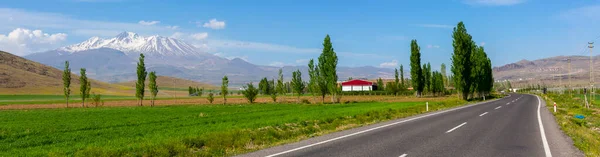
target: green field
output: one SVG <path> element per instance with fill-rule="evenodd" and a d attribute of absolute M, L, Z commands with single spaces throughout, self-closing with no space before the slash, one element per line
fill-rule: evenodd
<path fill-rule="evenodd" d="M 584 100 L 583 95 L 575 95 L 571 97 L 567 94 L 548 94 L 547 97 L 546 104 L 549 110 L 553 110 L 553 102 L 557 103 L 558 108 L 556 114 L 552 111 L 557 121 L 564 133 L 568 135 L 573 141 L 575 146 L 580 150 L 584 152 L 586 156 L 600 156 L 600 110 L 597 103 L 590 109 L 583 108 Z M 583 120 L 573 117 L 578 114 L 586 117 Z M 597 97 L 595 102 L 600 102 Z"/>
<path fill-rule="evenodd" d="M 171 156 L 175 155 L 190 156 L 229 156 L 315 136 L 375 122 L 418 114 L 425 111 L 424 102 L 387 103 L 371 102 L 364 103 L 312 105 L 300 104 L 264 104 L 242 105 L 197 105 L 150 107 L 75 108 L 65 109 L 16 110 L 0 111 L 0 156 L 73 156 Z M 465 104 L 466 102 L 451 98 L 451 100 L 430 103 L 430 110 L 437 110 Z"/>

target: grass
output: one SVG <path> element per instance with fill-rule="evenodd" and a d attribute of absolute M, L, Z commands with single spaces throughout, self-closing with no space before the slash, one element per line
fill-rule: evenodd
<path fill-rule="evenodd" d="M 190 89 L 184 88 L 169 87 L 158 87 L 159 90 L 163 90 L 176 91 L 187 91 Z"/>
<path fill-rule="evenodd" d="M 309 104 L 263 104 L 241 105 L 197 105 L 150 107 L 75 108 L 65 109 L 17 110 L 0 111 L 0 156 L 230 156 L 291 142 L 363 125 L 423 113 L 425 109 L 423 102 L 408 102 L 396 103 L 368 102 L 366 103 L 332 104 L 313 105 Z M 430 110 L 438 110 L 466 104 L 466 102 L 453 98 L 430 102 Z"/>
<path fill-rule="evenodd" d="M 583 108 L 584 101 L 582 96 L 577 96 L 571 97 L 567 94 L 560 95 L 558 94 L 547 94 L 546 97 L 546 104 L 556 118 L 557 122 L 560 126 L 564 133 L 568 135 L 573 141 L 575 146 L 579 149 L 584 152 L 586 156 L 600 156 L 600 109 L 596 105 L 590 109 Z M 558 107 L 556 113 L 553 112 L 553 102 L 556 102 Z M 583 120 L 573 117 L 578 114 L 585 116 Z"/>

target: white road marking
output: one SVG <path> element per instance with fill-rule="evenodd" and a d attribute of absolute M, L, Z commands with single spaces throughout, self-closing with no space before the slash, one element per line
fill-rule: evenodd
<path fill-rule="evenodd" d="M 506 104 L 507 105 L 511 104 L 510 103 L 510 102 Z"/>
<path fill-rule="evenodd" d="M 272 157 L 292 152 L 318 145 L 330 142 L 348 137 L 349 137 L 361 134 L 367 132 L 387 127 L 415 120 L 432 116 L 449 112 L 466 108 L 471 107 L 482 104 L 493 102 L 502 99 L 497 99 L 491 101 L 478 104 L 471 105 L 465 106 L 460 107 L 443 111 L 426 115 L 421 116 L 408 119 L 388 124 L 376 127 L 346 135 L 334 138 L 316 143 L 304 146 L 278 153 L 266 156 L 267 157 Z"/>
<path fill-rule="evenodd" d="M 403 154 L 398 157 L 406 157 L 407 155 L 408 154 Z"/>
<path fill-rule="evenodd" d="M 466 122 L 463 123 L 447 131 L 446 133 L 449 133 L 462 126 L 468 123 Z"/>
<path fill-rule="evenodd" d="M 481 114 L 478 116 L 482 116 L 487 114 L 489 112 L 486 112 Z"/>
<path fill-rule="evenodd" d="M 552 157 L 552 155 L 547 141 L 544 128 L 542 123 L 540 111 L 541 105 L 541 101 L 539 97 L 540 96 L 536 96 L 538 100 L 538 108 L 537 112 L 538 122 L 540 130 L 540 132 L 546 157 Z"/>
<path fill-rule="evenodd" d="M 494 109 L 498 109 L 502 107 L 500 106 L 499 106 Z"/>

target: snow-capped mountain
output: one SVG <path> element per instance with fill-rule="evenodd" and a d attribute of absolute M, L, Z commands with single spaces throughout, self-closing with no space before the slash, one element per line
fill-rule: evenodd
<path fill-rule="evenodd" d="M 57 50 L 65 51 L 73 53 L 102 48 L 110 48 L 125 52 L 127 55 L 143 53 L 148 56 L 203 56 L 208 54 L 200 50 L 192 45 L 177 39 L 154 35 L 155 36 L 144 37 L 132 32 L 123 32 L 112 38 L 108 39 L 104 39 L 97 37 L 93 37 L 83 42 L 58 49 Z"/>
<path fill-rule="evenodd" d="M 264 77 L 275 78 L 280 67 L 263 66 L 253 64 L 238 58 L 230 60 L 203 51 L 181 40 L 167 37 L 157 36 L 144 37 L 132 32 L 124 32 L 112 38 L 106 39 L 94 37 L 80 43 L 56 49 L 24 56 L 25 58 L 63 70 L 65 61 L 69 61 L 72 69 L 86 68 L 91 78 L 111 82 L 131 81 L 136 79 L 136 65 L 139 53 L 146 54 L 146 66 L 148 71 L 155 71 L 160 75 L 176 77 L 214 84 L 220 84 L 223 76 L 228 76 L 232 85 L 240 86 L 249 82 L 257 82 Z M 374 78 L 392 76 L 392 70 L 372 67 L 339 67 L 338 74 L 339 78 L 355 77 L 366 78 Z M 299 69 L 304 72 L 308 71 L 306 66 L 287 66 L 282 68 L 284 73 L 284 77 L 288 78 L 292 72 Z M 303 79 L 308 79 L 306 74 Z"/>

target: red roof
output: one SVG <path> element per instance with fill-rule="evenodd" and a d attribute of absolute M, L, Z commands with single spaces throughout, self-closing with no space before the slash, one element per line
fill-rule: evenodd
<path fill-rule="evenodd" d="M 342 82 L 342 86 L 352 86 L 350 85 L 355 86 L 372 86 L 373 84 L 372 82 L 363 80 L 349 80 L 351 81 Z"/>

